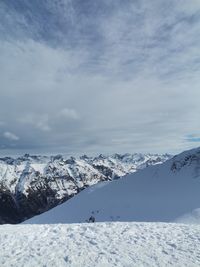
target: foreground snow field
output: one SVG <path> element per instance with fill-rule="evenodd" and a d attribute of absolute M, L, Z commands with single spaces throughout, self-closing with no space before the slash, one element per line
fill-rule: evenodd
<path fill-rule="evenodd" d="M 182 266 L 200 266 L 200 225 L 190 225 L 157 223 L 119 223 L 113 223 L 77 224 L 37 225 L 5 225 L 0 227 L 0 266 L 19 266 L 17 267 L 26 266 L 47 266 L 60 267 L 64 266 L 73 267 L 80 266 L 89 267 L 126 266 Z"/>

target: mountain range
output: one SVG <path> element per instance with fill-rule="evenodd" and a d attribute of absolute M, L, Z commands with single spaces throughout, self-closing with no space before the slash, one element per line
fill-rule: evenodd
<path fill-rule="evenodd" d="M 153 165 L 162 163 L 173 156 L 166 154 L 162 155 L 154 154 L 136 154 L 125 154 L 101 155 L 94 157 L 90 157 L 86 155 L 79 157 L 66 157 L 61 155 L 49 156 L 33 155 L 25 154 L 24 156 L 15 158 L 11 157 L 0 158 L 0 223 L 19 223 L 38 214 L 42 213 L 68 200 L 84 189 L 100 182 L 115 180 L 126 175 L 147 167 Z"/>
<path fill-rule="evenodd" d="M 139 170 L 135 173 L 129 174 L 123 178 L 112 181 L 102 182 L 86 189 L 76 196 L 65 203 L 45 213 L 28 220 L 26 223 L 71 223 L 94 222 L 123 221 L 122 222 L 132 221 L 139 222 L 170 222 L 193 223 L 200 223 L 200 148 L 186 151 L 170 159 L 163 163 Z"/>

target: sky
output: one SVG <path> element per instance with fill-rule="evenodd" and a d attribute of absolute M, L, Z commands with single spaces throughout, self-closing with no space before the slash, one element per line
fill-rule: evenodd
<path fill-rule="evenodd" d="M 194 147 L 200 146 L 200 13 L 200 0 L 194 0 L 85 0 L 0 0 L 0 155 L 21 154 L 26 153 L 37 154 L 56 153 L 81 154 L 150 152 L 155 153 L 176 153 Z"/>

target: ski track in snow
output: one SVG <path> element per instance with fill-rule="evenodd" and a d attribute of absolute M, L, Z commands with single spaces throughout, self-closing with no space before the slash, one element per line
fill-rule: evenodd
<path fill-rule="evenodd" d="M 60 267 L 65 266 L 72 267 L 99 267 L 116 266 L 120 267 L 147 266 L 182 266 L 195 267 L 200 266 L 200 225 L 166 224 L 168 223 L 95 223 L 93 224 L 71 224 L 43 225 L 6 225 L 0 226 L 0 266 L 18 267 L 25 266 Z"/>

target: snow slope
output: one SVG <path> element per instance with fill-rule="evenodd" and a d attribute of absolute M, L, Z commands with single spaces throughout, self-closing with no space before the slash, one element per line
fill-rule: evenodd
<path fill-rule="evenodd" d="M 65 203 L 45 213 L 28 220 L 26 223 L 76 223 L 90 221 L 138 221 L 155 222 L 159 221 L 166 222 L 172 222 L 200 207 L 200 148 L 187 151 L 160 165 L 152 166 L 118 180 L 109 182 L 105 182 L 98 184 L 83 191 L 76 196 Z"/>
<path fill-rule="evenodd" d="M 96 223 L 94 224 L 50 225 L 20 225 L 14 226 L 8 225 L 0 226 L 0 266 L 3 267 L 27 266 L 32 267 L 38 266 L 59 267 L 63 266 L 72 267 L 114 267 L 165 266 L 181 266 L 195 267 L 200 266 L 200 225 L 195 225 L 166 224 L 160 223 Z"/>
<path fill-rule="evenodd" d="M 179 217 L 174 221 L 178 223 L 193 224 L 200 224 L 200 208 L 196 209 L 195 209 L 190 212 L 183 215 Z"/>

